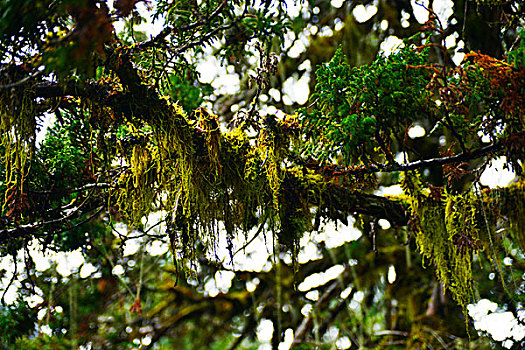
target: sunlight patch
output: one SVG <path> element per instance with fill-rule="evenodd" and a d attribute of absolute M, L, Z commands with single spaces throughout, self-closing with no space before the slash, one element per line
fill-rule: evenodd
<path fill-rule="evenodd" d="M 372 5 L 363 5 L 361 4 L 356 6 L 352 12 L 357 22 L 362 23 L 367 21 L 370 19 L 377 13 L 378 9 L 376 6 Z"/>

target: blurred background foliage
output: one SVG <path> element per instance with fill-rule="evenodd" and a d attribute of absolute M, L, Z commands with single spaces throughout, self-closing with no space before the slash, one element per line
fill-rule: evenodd
<path fill-rule="evenodd" d="M 122 222 L 132 213 L 122 213 L 108 191 L 131 166 L 129 160 L 156 135 L 150 126 L 134 124 L 149 103 L 179 104 L 185 119 L 203 135 L 215 129 L 204 123 L 200 106 L 219 116 L 216 124 L 248 135 L 271 129 L 264 140 L 266 152 L 253 167 L 258 175 L 280 161 L 307 179 L 311 169 L 335 187 L 388 195 L 388 187 L 400 184 L 402 162 L 451 156 L 494 145 L 504 147 L 455 167 L 427 166 L 420 175 L 436 202 L 447 193 L 462 194 L 474 186 L 484 192 L 478 181 L 491 156 L 507 156 L 506 166 L 520 176 L 524 158 L 523 113 L 525 45 L 522 1 L 432 1 L 421 4 L 408 0 L 208 1 L 73 0 L 37 1 L 5 0 L 0 3 L 0 96 L 3 140 L 0 190 L 5 194 L 0 219 L 2 303 L 0 307 L 0 346 L 7 349 L 354 349 L 456 349 L 522 348 L 523 258 L 523 226 L 507 227 L 508 217 L 496 213 L 497 230 L 487 254 L 472 254 L 473 302 L 488 299 L 497 303 L 498 310 L 511 312 L 516 326 L 506 339 L 491 335 L 473 321 L 437 278 L 433 260 L 423 259 L 415 239 L 419 218 L 409 207 L 410 198 L 398 197 L 413 218 L 406 226 L 382 222 L 372 215 L 352 213 L 328 206 L 322 217 L 304 208 L 292 179 L 282 191 L 290 204 L 281 218 L 297 235 L 280 245 L 270 231 L 277 223 L 261 210 L 244 226 L 256 227 L 246 236 L 233 237 L 226 221 L 213 238 L 180 234 L 182 244 L 193 245 L 189 262 L 175 248 L 171 235 L 181 225 L 191 232 L 195 227 L 171 220 L 164 207 L 148 203 L 149 218 L 131 227 Z M 274 130 L 283 125 L 306 130 L 284 157 L 272 159 L 268 145 L 280 141 Z M 497 208 L 517 207 L 515 213 L 524 213 L 523 190 L 501 191 Z M 377 167 L 383 163 L 386 171 L 349 180 L 336 174 L 350 167 Z M 250 149 L 257 137 L 228 136 L 237 149 Z M 275 122 L 269 117 L 284 113 L 299 117 L 298 125 Z M 425 137 L 411 137 L 408 132 L 416 126 L 423 128 Z M 475 244 L 465 240 L 456 250 L 472 249 Z M 132 100 L 124 93 L 135 90 L 145 93 Z M 211 193 L 210 210 L 220 196 L 219 191 Z M 294 219 L 308 211 L 307 222 Z M 149 165 L 142 175 L 153 176 Z M 272 196 L 263 197 L 272 209 Z M 211 135 L 206 146 L 214 148 Z"/>

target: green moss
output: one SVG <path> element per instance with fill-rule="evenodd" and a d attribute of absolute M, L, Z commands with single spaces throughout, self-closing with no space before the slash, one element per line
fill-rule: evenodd
<path fill-rule="evenodd" d="M 500 188 L 490 191 L 486 196 L 490 205 L 490 210 L 495 213 L 495 217 L 493 220 L 499 217 L 504 217 L 508 219 L 508 223 L 507 223 L 512 240 L 516 243 L 521 250 L 525 253 L 525 181 L 522 180 L 512 184 L 504 188 Z"/>
<path fill-rule="evenodd" d="M 445 222 L 448 235 L 448 244 L 451 276 L 451 282 L 448 287 L 452 292 L 459 304 L 465 308 L 472 299 L 473 295 L 472 278 L 472 269 L 471 265 L 473 254 L 479 252 L 480 248 L 480 232 L 485 229 L 479 216 L 480 201 L 471 193 L 460 195 L 453 195 L 447 193 L 445 197 Z"/>
<path fill-rule="evenodd" d="M 525 182 L 521 181 L 508 188 L 505 212 L 509 219 L 511 235 L 522 251 L 525 252 Z"/>
<path fill-rule="evenodd" d="M 126 161 L 131 167 L 120 176 L 118 182 L 118 186 L 115 194 L 118 208 L 124 220 L 133 226 L 138 227 L 141 225 L 141 220 L 151 212 L 153 203 L 156 195 L 154 190 L 155 172 L 150 151 L 142 146 L 137 145 L 133 147 L 132 155 Z"/>
<path fill-rule="evenodd" d="M 487 230 L 481 225 L 480 214 L 481 203 L 473 193 L 458 195 L 453 195 L 445 191 L 441 198 L 434 198 L 430 193 L 424 189 L 417 172 L 407 172 L 402 180 L 402 186 L 409 199 L 415 231 L 417 245 L 423 257 L 435 266 L 438 279 L 442 282 L 444 288 L 451 292 L 457 302 L 466 310 L 466 306 L 470 303 L 473 297 L 472 274 L 472 269 L 471 265 L 473 254 L 478 253 L 483 245 L 480 242 L 481 232 Z"/>
<path fill-rule="evenodd" d="M 214 168 L 214 172 L 217 177 L 220 175 L 221 171 L 220 155 L 221 151 L 221 133 L 217 116 L 208 113 L 204 108 L 200 108 L 195 113 L 197 117 L 199 129 L 203 134 L 210 164 Z"/>
<path fill-rule="evenodd" d="M 4 150 L 4 154 L 2 158 L 5 168 L 5 184 L 6 188 L 3 209 L 9 209 L 8 216 L 13 216 L 17 221 L 22 214 L 21 202 L 25 194 L 24 187 L 24 180 L 29 170 L 28 165 L 35 148 L 36 126 L 36 105 L 33 85 L 29 84 L 13 89 L 1 89 L 0 94 L 0 144 Z M 11 79 L 15 81 L 20 78 L 19 74 L 24 72 L 13 71 Z M 8 79 L 5 81 L 0 81 L 0 84 L 8 84 L 12 81 Z"/>

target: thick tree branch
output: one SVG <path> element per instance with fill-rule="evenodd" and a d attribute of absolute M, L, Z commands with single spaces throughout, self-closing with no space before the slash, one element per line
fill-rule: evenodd
<path fill-rule="evenodd" d="M 385 172 L 406 171 L 472 160 L 500 150 L 504 144 L 503 140 L 467 153 L 463 152 L 452 156 L 420 160 L 404 164 L 382 164 L 363 167 L 344 168 L 330 167 L 320 168 L 319 164 L 311 165 L 299 157 L 293 157 L 292 161 L 305 167 L 313 170 L 324 177 L 325 181 L 322 185 L 322 191 L 318 190 L 319 183 L 310 183 L 302 190 L 308 193 L 320 193 L 317 197 L 304 195 L 308 200 L 308 206 L 318 207 L 322 216 L 335 220 L 345 220 L 348 215 L 358 213 L 386 219 L 395 225 L 406 225 L 408 218 L 405 208 L 401 202 L 335 185 L 331 180 L 335 177 L 368 174 L 379 172 Z M 164 113 L 172 107 L 162 98 L 154 88 L 144 83 L 138 71 L 127 54 L 115 51 L 109 52 L 106 67 L 114 71 L 125 88 L 124 92 L 114 94 L 106 99 L 107 105 L 111 106 L 120 114 L 129 114 L 139 118 L 143 118 L 145 122 L 162 119 L 169 115 L 178 116 Z M 56 84 L 44 84 L 37 86 L 37 95 L 41 97 L 53 97 L 67 95 L 84 96 L 88 97 L 96 94 L 100 97 L 105 88 L 94 84 L 81 85 L 74 82 L 70 82 L 63 86 Z M 202 134 L 182 117 L 176 125 L 192 130 L 194 140 L 202 140 Z M 322 206 L 329 201 L 331 209 Z M 220 142 L 228 142 L 224 137 Z M 203 143 L 201 149 L 206 149 Z M 289 176 L 295 176 L 290 171 Z"/>

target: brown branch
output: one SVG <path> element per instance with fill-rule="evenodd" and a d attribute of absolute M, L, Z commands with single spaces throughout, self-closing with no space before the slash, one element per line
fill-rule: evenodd
<path fill-rule="evenodd" d="M 42 74 L 42 72 L 40 71 L 36 71 L 36 73 L 30 74 L 19 80 L 8 84 L 2 85 L 0 85 L 0 90 L 7 89 L 12 89 L 20 86 L 25 84 L 31 80 L 32 79 Z"/>
<path fill-rule="evenodd" d="M 86 83 L 82 84 L 75 81 L 68 81 L 67 83 L 63 84 L 48 82 L 44 83 L 40 83 L 35 86 L 35 97 L 48 98 L 71 96 L 85 97 L 94 96 L 95 94 L 99 94 L 105 91 L 105 87 L 98 85 L 94 83 Z"/>
<path fill-rule="evenodd" d="M 294 339 L 292 343 L 292 347 L 301 345 L 300 344 L 304 341 L 308 331 L 312 325 L 313 321 L 313 313 L 323 309 L 326 303 L 333 299 L 335 295 L 339 290 L 338 286 L 340 282 L 337 280 L 331 284 L 315 304 L 310 314 L 306 317 L 303 320 L 294 333 Z"/>
<path fill-rule="evenodd" d="M 497 142 L 474 150 L 470 152 L 463 152 L 455 155 L 444 157 L 418 160 L 416 161 L 404 164 L 380 164 L 363 167 L 357 167 L 339 168 L 336 174 L 332 174 L 332 177 L 340 176 L 368 174 L 380 172 L 391 172 L 415 170 L 430 167 L 473 160 L 497 151 L 501 149 L 504 144 L 501 140 Z M 306 168 L 319 168 L 318 164 L 310 166 L 305 163 Z"/>
<path fill-rule="evenodd" d="M 340 212 L 348 215 L 357 213 L 362 214 L 369 215 L 373 217 L 386 219 L 392 224 L 402 226 L 408 222 L 408 216 L 405 208 L 401 203 L 388 198 L 371 194 L 354 191 L 350 189 L 337 186 L 338 185 L 329 185 L 325 192 L 324 196 L 329 196 L 329 200 L 332 202 L 332 206 L 338 208 Z M 317 205 L 317 203 L 312 204 Z"/>
<path fill-rule="evenodd" d="M 4 245 L 14 238 L 19 237 L 23 237 L 31 235 L 37 236 L 36 231 L 46 226 L 58 224 L 81 217 L 83 215 L 95 210 L 95 214 L 90 216 L 88 219 L 76 224 L 75 226 L 58 231 L 58 233 L 67 231 L 90 221 L 104 209 L 104 200 L 101 201 L 97 199 L 94 204 L 84 210 L 80 210 L 86 203 L 81 204 L 78 208 L 71 209 L 71 212 L 61 217 L 52 219 L 45 221 L 34 222 L 28 224 L 18 225 L 12 228 L 5 228 L 0 230 L 0 245 Z M 63 210 L 64 206 L 58 209 Z"/>

